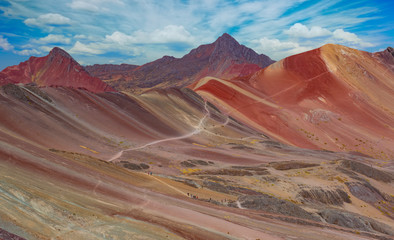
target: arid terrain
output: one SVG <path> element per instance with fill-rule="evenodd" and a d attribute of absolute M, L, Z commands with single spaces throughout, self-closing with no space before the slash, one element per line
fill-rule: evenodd
<path fill-rule="evenodd" d="M 32 58 L 20 65 L 7 68 L 0 73 L 0 238 L 9 239 L 319 239 L 393 239 L 394 235 L 394 107 L 394 56 L 391 48 L 379 53 L 368 53 L 338 45 L 328 45 L 275 62 L 239 44 L 226 33 L 212 44 L 200 46 L 182 58 L 163 63 L 154 62 L 141 66 L 106 66 L 94 65 L 85 69 L 63 50 L 55 48 L 46 57 Z M 134 77 L 153 64 L 157 64 L 150 76 L 169 76 L 165 79 L 153 78 L 147 83 Z M 182 78 L 166 72 L 179 68 L 189 72 Z M 198 69 L 188 69 L 195 62 L 199 62 Z M 231 58 L 223 53 L 235 53 Z M 263 58 L 269 62 L 259 64 Z"/>

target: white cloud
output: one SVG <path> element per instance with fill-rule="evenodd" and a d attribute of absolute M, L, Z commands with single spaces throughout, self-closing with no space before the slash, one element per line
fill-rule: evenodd
<path fill-rule="evenodd" d="M 281 41 L 278 39 L 272 39 L 264 37 L 258 40 L 255 40 L 251 42 L 255 45 L 254 49 L 260 53 L 263 53 L 269 56 L 274 59 L 279 60 L 288 56 L 291 55 L 297 54 L 303 52 L 313 49 L 313 47 L 309 46 L 300 46 L 299 42 L 287 41 Z"/>
<path fill-rule="evenodd" d="M 189 43 L 194 43 L 194 37 L 182 26 L 173 25 L 169 25 L 161 29 L 157 29 L 151 32 L 141 31 L 136 31 L 134 34 L 130 35 L 117 31 L 110 35 L 106 35 L 105 39 L 109 42 L 113 42 L 121 45 L 132 44 L 159 44 L 180 42 Z"/>
<path fill-rule="evenodd" d="M 49 52 L 54 48 L 51 46 L 42 46 L 38 48 L 43 52 Z"/>
<path fill-rule="evenodd" d="M 333 38 L 339 42 L 339 43 L 350 44 L 354 44 L 358 45 L 362 47 L 370 47 L 374 46 L 374 45 L 368 42 L 365 42 L 360 39 L 356 34 L 348 32 L 346 32 L 342 29 L 338 29 L 333 32 Z"/>
<path fill-rule="evenodd" d="M 69 53 L 86 54 L 101 54 L 105 52 L 97 46 L 84 44 L 78 41 L 74 44 L 74 45 L 69 51 Z"/>
<path fill-rule="evenodd" d="M 78 34 L 73 37 L 76 39 L 86 39 L 89 37 L 83 34 Z"/>
<path fill-rule="evenodd" d="M 147 37 L 151 38 L 151 42 L 154 43 L 159 43 L 180 42 L 186 42 L 190 43 L 194 41 L 194 39 L 190 33 L 182 26 L 173 25 L 169 25 L 167 26 L 163 28 L 165 29 L 157 29 L 150 34 L 144 35 L 143 33 L 142 37 Z"/>
<path fill-rule="evenodd" d="M 65 44 L 69 44 L 71 41 L 71 39 L 66 37 L 63 35 L 49 34 L 48 36 L 41 38 L 32 40 L 33 43 L 40 44 L 48 44 L 52 43 Z"/>
<path fill-rule="evenodd" d="M 41 15 L 37 18 L 29 18 L 24 21 L 25 24 L 29 26 L 37 26 L 39 27 L 47 25 L 51 26 L 56 25 L 69 25 L 71 24 L 71 20 L 68 18 L 59 14 L 53 13 L 50 13 Z"/>
<path fill-rule="evenodd" d="M 4 50 L 9 51 L 7 50 L 12 50 L 14 47 L 8 42 L 7 38 L 4 38 L 1 34 L 0 36 L 0 48 L 2 48 Z"/>
<path fill-rule="evenodd" d="M 106 35 L 105 38 L 106 41 L 115 43 L 121 45 L 132 44 L 137 42 L 135 37 L 131 36 L 121 32 L 117 31 L 116 31 L 112 33 L 114 34 L 108 35 Z"/>
<path fill-rule="evenodd" d="M 309 29 L 308 28 L 308 27 L 300 23 L 296 23 L 287 30 L 284 31 L 284 33 L 289 35 L 295 37 L 312 38 L 325 36 L 332 35 L 331 31 L 328 30 L 319 26 L 314 26 Z"/>

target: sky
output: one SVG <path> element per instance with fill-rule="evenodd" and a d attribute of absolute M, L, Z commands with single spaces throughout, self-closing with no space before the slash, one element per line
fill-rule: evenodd
<path fill-rule="evenodd" d="M 55 46 L 61 47 L 68 52 L 82 65 L 111 63 L 116 64 L 125 63 L 141 65 L 167 55 L 177 57 L 181 57 L 200 45 L 211 43 L 224 33 L 232 35 L 237 41 L 261 54 L 265 54 L 275 60 L 279 60 L 288 56 L 319 47 L 327 43 L 334 43 L 371 52 L 381 51 L 390 46 L 394 47 L 394 0 L 261 0 L 257 1 L 237 0 L 226 1 L 222 0 L 58 0 L 0 0 L 0 70 L 26 60 L 31 56 L 45 56 Z"/>

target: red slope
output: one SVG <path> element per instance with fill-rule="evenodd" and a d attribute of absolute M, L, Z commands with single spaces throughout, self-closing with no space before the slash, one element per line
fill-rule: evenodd
<path fill-rule="evenodd" d="M 10 83 L 35 83 L 39 86 L 60 86 L 69 87 L 77 89 L 80 88 L 88 90 L 92 92 L 96 92 L 115 91 L 110 87 L 99 79 L 95 77 L 90 76 L 88 72 L 67 53 L 62 49 L 55 47 L 51 51 L 47 56 L 41 57 L 30 57 L 28 61 L 23 62 L 18 65 L 8 67 L 0 73 L 0 85 L 4 85 Z"/>
<path fill-rule="evenodd" d="M 356 151 L 383 159 L 393 158 L 394 130 L 393 126 L 394 118 L 394 84 L 394 74 L 390 69 L 390 64 L 394 63 L 385 55 L 384 59 L 378 54 L 372 54 L 337 45 L 326 45 L 321 48 L 286 58 L 254 74 L 247 83 L 236 81 L 231 82 L 218 79 L 203 79 L 193 85 L 193 89 L 205 97 L 221 105 L 223 110 L 254 127 L 284 142 L 301 147 L 339 151 Z"/>

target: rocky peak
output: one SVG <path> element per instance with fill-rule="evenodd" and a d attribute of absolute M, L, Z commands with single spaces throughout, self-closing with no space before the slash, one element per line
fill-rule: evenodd
<path fill-rule="evenodd" d="M 225 50 L 231 50 L 237 47 L 238 47 L 242 46 L 230 35 L 226 33 L 225 33 L 221 36 L 213 43 L 216 47 L 215 46 L 216 50 L 218 48 Z"/>
<path fill-rule="evenodd" d="M 213 63 L 227 59 L 231 59 L 235 61 L 234 63 L 242 64 L 243 63 L 252 63 L 257 65 L 262 68 L 267 66 L 275 62 L 267 56 L 262 54 L 260 55 L 253 50 L 245 46 L 238 43 L 231 35 L 225 33 L 212 44 L 215 46 L 210 58 L 210 63 Z"/>
<path fill-rule="evenodd" d="M 54 47 L 49 53 L 48 56 L 49 58 L 53 57 L 52 58 L 60 56 L 66 58 L 73 59 L 66 51 L 58 47 Z"/>
<path fill-rule="evenodd" d="M 392 55 L 394 58 L 394 49 L 392 47 L 388 47 L 385 51 L 386 51 Z"/>

